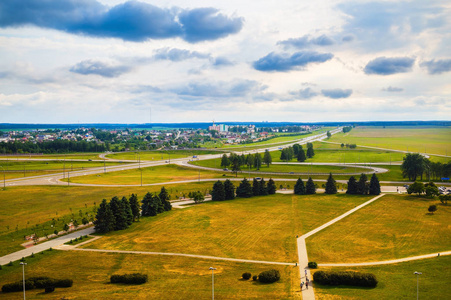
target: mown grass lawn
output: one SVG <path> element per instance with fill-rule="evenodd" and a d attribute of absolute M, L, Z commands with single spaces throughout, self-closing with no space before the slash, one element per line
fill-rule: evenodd
<path fill-rule="evenodd" d="M 370 198 L 369 196 L 329 195 L 320 194 L 309 196 L 301 196 L 276 194 L 276 195 L 257 197 L 220 202 L 210 202 L 175 211 L 166 212 L 155 217 L 146 217 L 127 230 L 109 233 L 100 239 L 82 247 L 91 248 L 184 253 L 270 261 L 293 262 L 297 261 L 296 237 L 317 227 Z"/>
<path fill-rule="evenodd" d="M 73 279 L 73 286 L 69 288 L 57 288 L 52 294 L 44 294 L 42 290 L 31 290 L 26 292 L 27 299 L 155 299 L 207 299 L 211 298 L 212 279 L 210 267 L 215 267 L 215 298 L 220 299 L 250 299 L 293 299 L 300 291 L 296 291 L 297 285 L 294 281 L 299 276 L 298 268 L 294 266 L 277 266 L 198 259 L 194 258 L 120 254 L 54 250 L 45 252 L 27 260 L 28 265 L 25 267 L 26 277 L 37 276 L 46 276 L 56 278 L 68 278 Z M 253 275 L 272 268 L 278 269 L 281 274 L 281 280 L 273 284 L 262 284 L 248 280 L 240 280 L 242 273 L 249 272 Z M 137 273 L 148 274 L 149 281 L 141 285 L 133 285 L 113 284 L 109 283 L 110 276 L 114 274 Z M 17 261 L 13 267 L 4 267 L 0 272 L 0 286 L 6 283 L 22 280 L 22 269 Z M 6 293 L 0 293 L 0 299 L 17 299 L 23 296 L 22 292 Z"/>
<path fill-rule="evenodd" d="M 367 267 L 325 268 L 321 268 L 317 270 L 353 271 L 362 272 L 367 272 L 375 274 L 379 282 L 376 288 L 363 288 L 347 286 L 325 286 L 317 284 L 314 285 L 316 299 L 322 300 L 339 299 L 416 299 L 417 295 L 417 279 L 413 272 L 422 272 L 419 278 L 419 299 L 448 299 L 451 291 L 449 284 L 451 280 L 451 256 L 442 256 L 440 257 L 402 263 Z"/>
<path fill-rule="evenodd" d="M 122 160 L 131 160 L 135 161 L 142 160 L 166 160 L 180 158 L 192 157 L 193 155 L 214 154 L 218 154 L 218 151 L 200 150 L 165 150 L 163 151 L 146 151 L 126 152 L 122 152 L 110 154 L 107 155 L 106 158 Z"/>
<path fill-rule="evenodd" d="M 442 205 L 439 201 L 405 195 L 385 195 L 380 199 L 307 239 L 307 248 L 310 259 L 319 263 L 337 263 L 387 260 L 451 250 L 451 230 L 449 223 L 451 216 L 451 205 Z M 428 213 L 428 206 L 435 203 L 439 209 L 433 214 Z"/>

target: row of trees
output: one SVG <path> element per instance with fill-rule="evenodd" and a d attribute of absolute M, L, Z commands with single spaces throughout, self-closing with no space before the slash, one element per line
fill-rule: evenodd
<path fill-rule="evenodd" d="M 294 187 L 294 194 L 300 195 L 311 194 L 315 194 L 316 192 L 316 187 L 311 177 L 310 176 L 306 184 L 304 186 L 304 183 L 301 178 L 298 178 L 298 179 Z"/>
<path fill-rule="evenodd" d="M 160 193 L 147 193 L 142 200 L 142 206 L 136 194 L 132 194 L 128 200 L 125 196 L 120 201 L 117 196 L 113 197 L 108 203 L 106 199 L 103 199 L 97 211 L 96 217 L 94 221 L 96 232 L 105 233 L 112 231 L 127 229 L 132 223 L 138 221 L 141 215 L 144 216 L 154 216 L 162 212 L 167 211 L 172 209 L 172 205 L 169 201 L 170 197 L 166 189 L 162 186 Z"/>
<path fill-rule="evenodd" d="M 412 181 L 416 181 L 418 176 L 423 181 L 423 174 L 430 180 L 432 178 L 439 179 L 443 177 L 449 177 L 451 174 L 451 161 L 446 163 L 432 162 L 419 153 L 409 153 L 403 158 L 403 162 L 401 166 L 402 174 L 404 178 L 407 177 Z"/>
<path fill-rule="evenodd" d="M 281 154 L 280 159 L 283 161 L 290 161 L 294 158 L 295 158 L 300 162 L 304 162 L 307 158 L 311 158 L 315 155 L 312 143 L 307 143 L 307 151 L 305 152 L 302 146 L 298 144 L 294 144 L 293 146 L 287 147 L 281 150 Z"/>
<path fill-rule="evenodd" d="M 227 167 L 231 166 L 232 171 L 238 173 L 236 172 L 240 171 L 242 166 L 246 166 L 249 168 L 256 168 L 258 171 L 264 162 L 268 167 L 272 162 L 272 158 L 270 152 L 266 149 L 263 156 L 259 153 L 244 155 L 245 154 L 239 155 L 231 152 L 228 157 L 225 153 L 221 159 L 221 167 L 227 168 Z"/>
<path fill-rule="evenodd" d="M 357 182 L 353 175 L 350 178 L 348 182 L 347 194 L 378 195 L 381 193 L 380 184 L 378 179 L 375 173 L 374 173 L 371 178 L 370 182 L 369 183 L 367 182 L 368 178 L 367 178 L 366 174 L 362 174 Z"/>
<path fill-rule="evenodd" d="M 275 194 L 276 190 L 275 182 L 271 179 L 266 183 L 264 179 L 258 180 L 254 177 L 252 184 L 245 178 L 244 178 L 236 189 L 236 194 L 235 191 L 235 187 L 231 181 L 227 179 L 224 183 L 218 180 L 213 186 L 211 193 L 213 202 L 214 201 L 232 200 L 236 197 L 248 198 L 255 196 Z"/>
<path fill-rule="evenodd" d="M 38 143 L 30 142 L 0 142 L 0 153 L 14 154 L 15 153 L 42 153 L 46 154 L 51 153 L 90 152 L 102 152 L 110 150 L 108 143 L 103 144 L 99 144 L 95 142 L 80 141 L 58 140 L 52 141 L 46 141 Z"/>
<path fill-rule="evenodd" d="M 354 149 L 358 146 L 355 144 L 350 144 L 346 143 L 346 144 L 342 143 L 341 146 L 340 144 L 341 148 L 347 147 L 345 148 L 349 149 Z"/>
<path fill-rule="evenodd" d="M 235 187 L 232 182 L 228 179 L 224 182 L 224 183 L 218 180 L 213 186 L 213 190 L 211 191 L 212 199 L 213 201 L 217 201 L 232 200 L 235 198 Z"/>

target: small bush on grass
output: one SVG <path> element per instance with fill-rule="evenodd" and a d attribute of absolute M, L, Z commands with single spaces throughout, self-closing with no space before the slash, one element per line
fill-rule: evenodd
<path fill-rule="evenodd" d="M 55 288 L 57 287 L 64 288 L 73 286 L 73 281 L 70 279 L 54 279 L 47 277 L 41 276 L 39 277 L 31 277 L 25 281 L 25 286 L 26 290 L 30 290 L 35 288 L 40 289 L 44 288 L 45 289 L 49 287 Z M 2 286 L 2 292 L 6 293 L 9 292 L 15 292 L 23 290 L 23 286 L 22 281 L 18 281 L 18 282 L 6 284 Z"/>
<path fill-rule="evenodd" d="M 136 284 L 142 284 L 147 282 L 149 277 L 145 274 L 138 273 L 134 273 L 132 274 L 116 275 L 112 275 L 110 278 L 110 282 L 113 283 Z"/>
<path fill-rule="evenodd" d="M 6 265 L 9 266 L 13 266 L 13 262 L 11 261 Z"/>
<path fill-rule="evenodd" d="M 55 288 L 56 287 L 52 287 L 50 286 L 45 288 L 45 293 L 49 293 L 54 292 Z"/>
<path fill-rule="evenodd" d="M 258 280 L 258 276 L 256 275 L 255 274 L 252 278 L 253 281 L 257 281 Z"/>
<path fill-rule="evenodd" d="M 272 283 L 278 281 L 280 278 L 280 273 L 278 270 L 272 269 L 267 271 L 261 272 L 258 276 L 258 278 L 259 282 L 264 283 Z"/>
<path fill-rule="evenodd" d="M 250 279 L 251 277 L 251 273 L 247 272 L 246 272 L 242 274 L 242 278 L 246 280 Z"/>
<path fill-rule="evenodd" d="M 308 262 L 308 267 L 312 269 L 316 269 L 318 267 L 316 262 Z"/>
<path fill-rule="evenodd" d="M 314 281 L 320 284 L 329 285 L 346 285 L 366 287 L 377 287 L 378 282 L 374 274 L 368 273 L 364 273 L 348 271 L 344 272 L 324 271 L 319 271 L 314 273 L 313 278 Z"/>

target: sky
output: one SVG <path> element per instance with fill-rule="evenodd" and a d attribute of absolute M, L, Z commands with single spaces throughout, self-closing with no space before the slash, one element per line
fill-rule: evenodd
<path fill-rule="evenodd" d="M 287 0 L 281 1 L 265 0 L 191 1 L 57 0 L 1 0 L 0 5 L 0 123 L 141 123 L 281 121 L 293 122 L 421 120 L 451 120 L 451 2 L 446 0 L 381 1 Z"/>

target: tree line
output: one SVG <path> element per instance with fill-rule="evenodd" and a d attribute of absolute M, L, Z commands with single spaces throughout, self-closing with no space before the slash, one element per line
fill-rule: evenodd
<path fill-rule="evenodd" d="M 245 177 L 240 183 L 235 192 L 235 187 L 231 181 L 227 180 L 223 183 L 218 180 L 213 186 L 211 193 L 213 202 L 214 201 L 232 200 L 236 197 L 247 198 L 255 196 L 261 196 L 275 194 L 276 190 L 275 182 L 271 178 L 267 184 L 263 178 L 259 180 L 254 177 L 252 185 Z"/>
<path fill-rule="evenodd" d="M 302 146 L 303 145 L 295 144 L 293 146 L 287 147 L 281 150 L 281 153 L 280 160 L 285 161 L 290 161 L 294 158 L 296 158 L 298 162 L 303 162 L 308 158 L 312 158 L 315 154 L 312 143 L 307 143 L 307 151 L 305 152 Z"/>
<path fill-rule="evenodd" d="M 42 153 L 46 154 L 55 153 L 88 152 L 103 152 L 109 150 L 109 144 L 99 144 L 93 141 L 89 142 L 85 141 L 56 140 L 52 141 L 45 141 L 36 143 L 27 141 L 28 142 L 0 142 L 0 153 L 12 154 L 19 153 Z"/>
<path fill-rule="evenodd" d="M 137 195 L 133 194 L 128 199 L 124 196 L 121 200 L 115 195 L 109 202 L 105 199 L 103 199 L 97 210 L 97 213 L 94 222 L 96 232 L 105 233 L 112 231 L 127 229 L 133 222 L 139 221 L 140 216 L 155 216 L 159 213 L 171 210 L 172 206 L 169 201 L 170 197 L 166 189 L 163 186 L 159 194 L 149 192 L 142 198 L 142 205 L 139 201 Z"/>
<path fill-rule="evenodd" d="M 234 153 L 230 153 L 228 157 L 225 153 L 221 159 L 221 167 L 227 168 L 227 167 L 231 166 L 232 171 L 236 173 L 241 170 L 241 166 L 246 166 L 249 168 L 254 168 L 259 170 L 263 163 L 269 166 L 272 162 L 272 158 L 270 152 L 266 149 L 263 156 L 259 153 L 252 154 L 244 155 L 246 154 L 239 155 Z"/>
<path fill-rule="evenodd" d="M 412 181 L 416 181 L 418 176 L 423 181 L 423 175 L 429 179 L 427 180 L 431 180 L 431 178 L 438 179 L 445 177 L 449 177 L 451 174 L 451 161 L 446 162 L 448 163 L 434 162 L 430 161 L 429 159 L 418 153 L 409 153 L 403 158 L 403 162 L 401 166 L 402 174 L 404 178 L 408 177 Z"/>

